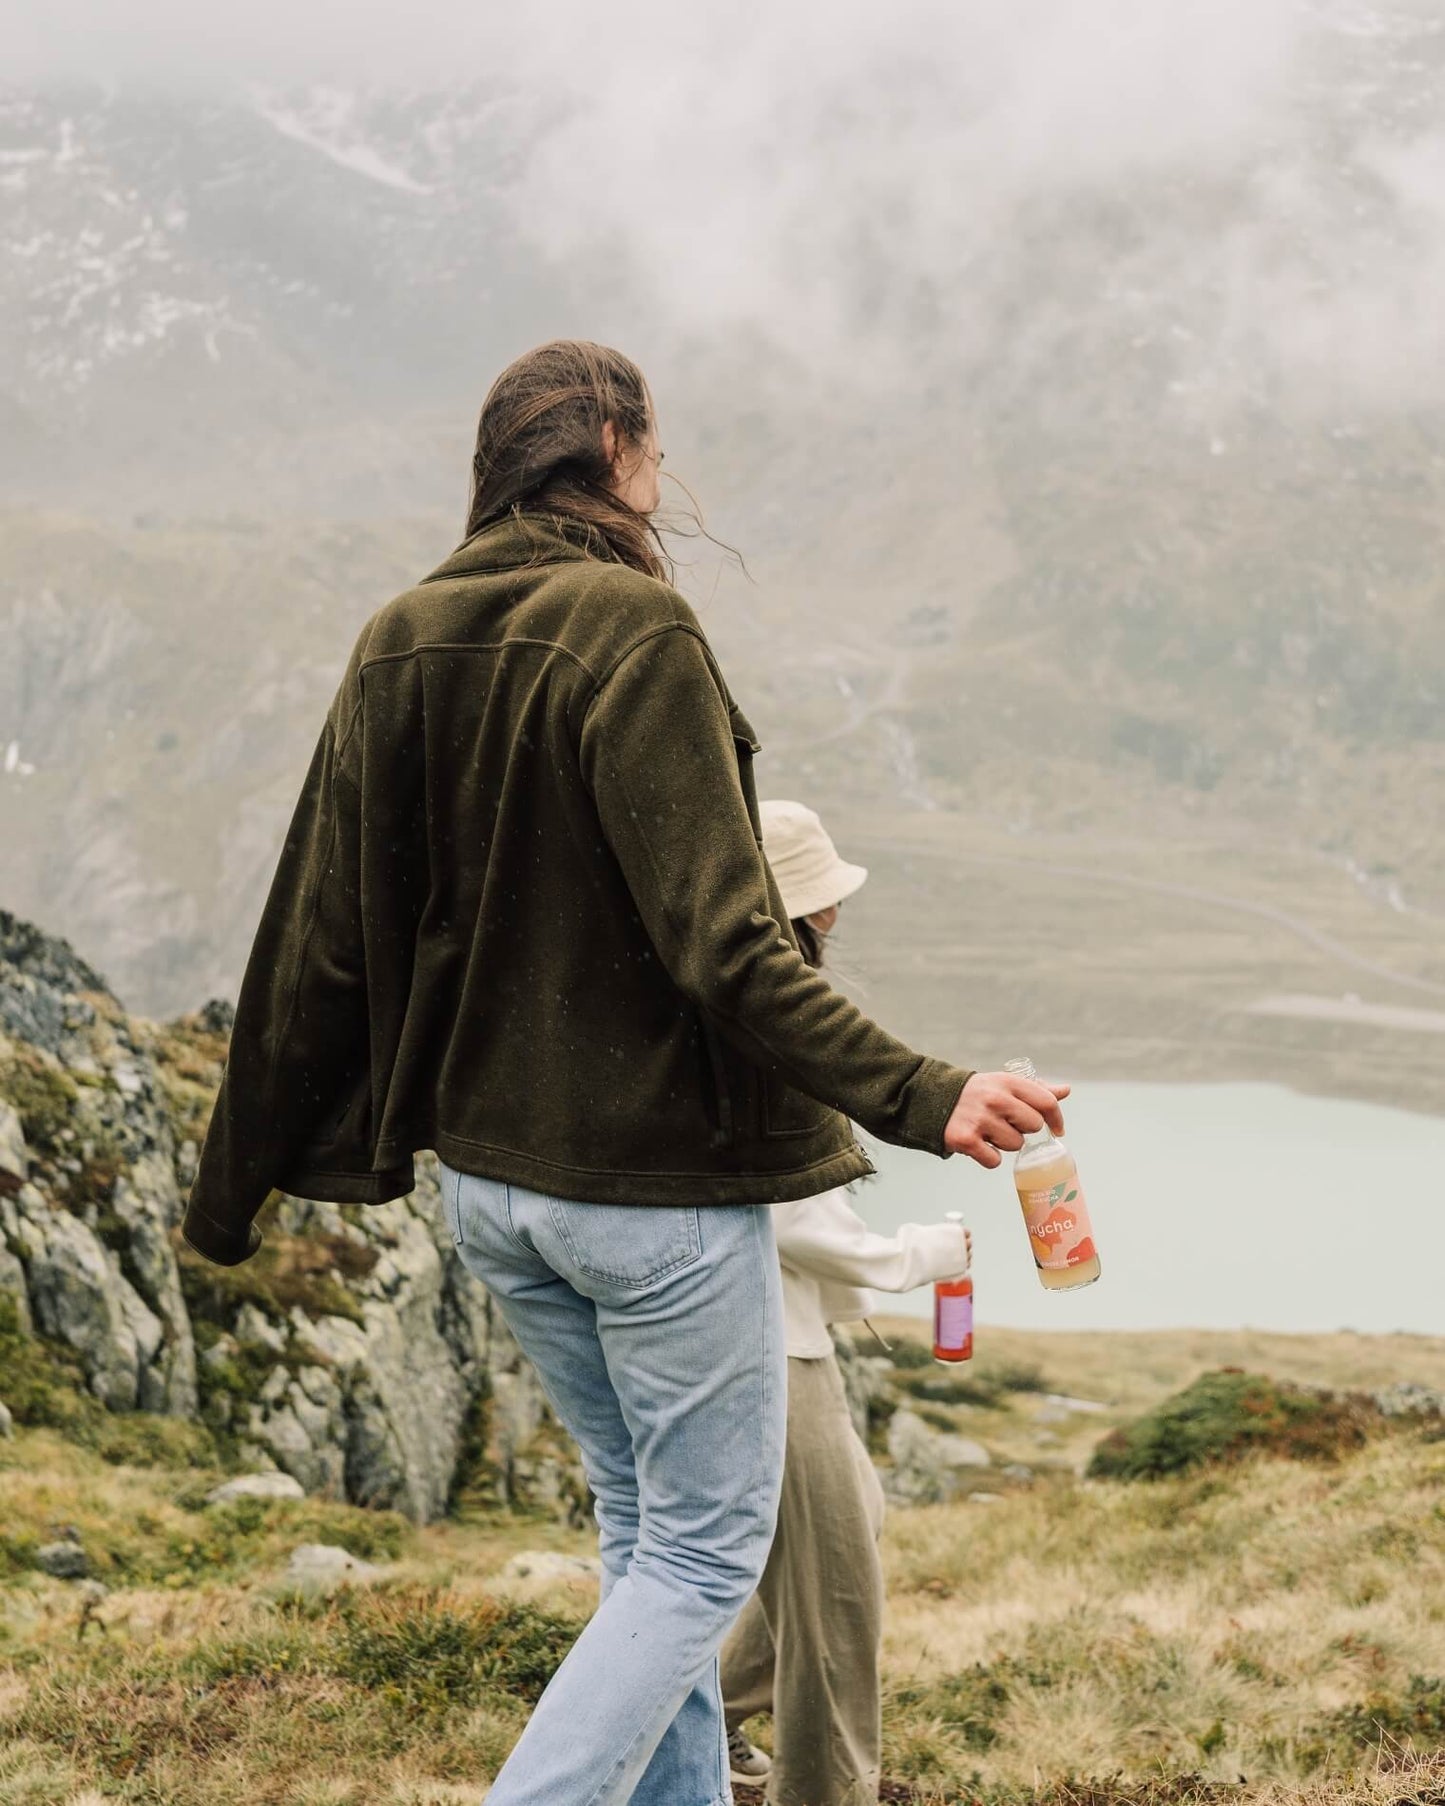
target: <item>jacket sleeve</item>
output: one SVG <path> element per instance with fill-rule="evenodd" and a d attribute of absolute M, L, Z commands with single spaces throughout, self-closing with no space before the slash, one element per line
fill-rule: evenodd
<path fill-rule="evenodd" d="M 794 1269 L 826 1281 L 896 1293 L 964 1274 L 969 1267 L 963 1227 L 955 1223 L 905 1224 L 894 1237 L 876 1233 L 851 1209 L 844 1191 L 836 1189 L 813 1198 L 773 1206 L 773 1221 L 780 1260 Z"/>
<path fill-rule="evenodd" d="M 699 632 L 683 624 L 656 631 L 632 648 L 601 685 L 588 710 L 580 738 L 583 775 L 649 936 L 672 980 L 743 1054 L 812 1097 L 847 1114 L 882 1139 L 944 1155 L 943 1131 L 969 1073 L 916 1053 L 880 1028 L 805 962 L 778 920 L 766 865 L 742 787 L 724 687 Z"/>
<path fill-rule="evenodd" d="M 183 1236 L 192 1247 L 218 1264 L 235 1265 L 256 1252 L 261 1238 L 253 1220 L 273 1188 L 281 1187 L 307 1144 L 324 1141 L 366 1077 L 367 1015 L 359 887 L 360 796 L 339 763 L 333 721 L 328 719 L 313 757 L 287 836 L 242 983 L 226 1066 L 183 1220 Z"/>

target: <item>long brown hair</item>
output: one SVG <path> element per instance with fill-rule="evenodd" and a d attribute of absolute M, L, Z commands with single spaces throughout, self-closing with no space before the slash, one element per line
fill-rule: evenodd
<path fill-rule="evenodd" d="M 653 423 L 650 392 L 639 368 L 621 353 L 587 340 L 560 340 L 542 345 L 513 362 L 494 382 L 481 410 L 472 468 L 472 495 L 466 527 L 467 539 L 507 514 L 523 510 L 553 514 L 585 525 L 592 550 L 665 581 L 672 581 L 672 567 L 651 520 L 621 499 L 611 487 L 612 471 L 603 448 L 603 424 L 611 421 L 620 444 L 641 447 Z"/>

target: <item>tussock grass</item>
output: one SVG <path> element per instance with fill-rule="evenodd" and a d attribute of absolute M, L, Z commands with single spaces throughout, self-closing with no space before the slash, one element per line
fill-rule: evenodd
<path fill-rule="evenodd" d="M 1195 1773 L 1210 1783 L 1296 1784 L 1355 1773 L 1383 1741 L 1422 1755 L 1445 1744 L 1436 1722 L 1445 1663 L 1445 1447 L 1409 1433 L 1385 1437 L 1323 1469 L 1291 1461 L 1253 1460 L 1231 1469 L 1134 1486 L 1093 1481 L 1040 1488 L 990 1506 L 931 1507 L 894 1515 L 887 1546 L 892 1612 L 886 1655 L 895 1681 L 894 1710 L 886 1715 L 892 1769 L 923 1784 L 939 1774 L 1013 1785 L 1029 1775 Z"/>
<path fill-rule="evenodd" d="M 1445 1444 L 1410 1423 L 1380 1431 L 1326 1463 L 1250 1455 L 1137 1484 L 1057 1472 L 988 1505 L 966 1501 L 892 1513 L 884 1538 L 890 1597 L 885 1647 L 885 1798 L 921 1806 L 1285 1806 L 1445 1806 Z M 18 1566 L 0 1586 L 0 1806 L 234 1806 L 453 1806 L 479 1798 L 590 1606 L 581 1589 L 503 1588 L 497 1572 L 520 1547 L 587 1550 L 589 1538 L 560 1528 L 483 1512 L 418 1530 L 389 1517 L 313 1500 L 198 1510 L 207 1476 L 115 1465 L 48 1429 L 23 1429 L 0 1449 L 0 1527 L 38 1539 L 67 1522 L 105 1559 L 110 1595 L 87 1617 L 79 1591 Z M 1043 1336 L 1008 1357 L 1033 1360 L 1054 1388 L 1113 1401 L 1133 1415 L 1194 1378 L 1167 1350 L 1152 1396 L 1138 1381 L 1136 1351 L 1081 1380 Z M 284 1560 L 298 1541 L 332 1541 L 397 1565 L 378 1589 L 307 1601 L 286 1592 Z M 999 1385 L 992 1414 L 1027 1422 L 1032 1393 Z M 1084 1433 L 1096 1443 L 1111 1419 L 1094 1417 Z"/>
<path fill-rule="evenodd" d="M 367 1510 L 327 1500 L 238 1500 L 226 1505 L 203 1507 L 205 1493 L 221 1476 L 213 1470 L 199 1478 L 132 1466 L 117 1468 L 57 1434 L 36 1431 L 0 1445 L 0 1578 L 31 1575 L 35 1549 L 54 1540 L 62 1525 L 76 1531 L 89 1557 L 93 1577 L 114 1588 L 173 1588 L 241 1580 L 280 1561 L 300 1542 L 336 1543 L 366 1561 L 394 1560 L 410 1546 L 413 1528 L 401 1514 Z"/>

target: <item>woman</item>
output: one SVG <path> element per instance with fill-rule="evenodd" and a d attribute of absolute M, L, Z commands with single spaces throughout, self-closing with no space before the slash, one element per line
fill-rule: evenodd
<path fill-rule="evenodd" d="M 785 1465 L 777 1530 L 762 1581 L 723 1650 L 722 1681 L 732 1780 L 766 1786 L 774 1806 L 877 1806 L 880 1756 L 880 1659 L 883 1578 L 876 1540 L 882 1524 L 883 1496 L 875 1470 L 852 1424 L 828 1325 L 865 1318 L 873 1309 L 869 1287 L 896 1293 L 966 1272 L 972 1251 L 967 1231 L 955 1223 L 907 1224 L 893 1237 L 871 1233 L 840 1190 L 776 1206 L 772 1214 L 783 1279 L 788 1395 Z M 817 815 L 796 802 L 770 801 L 761 804 L 765 852 L 805 959 L 818 968 L 841 906 L 866 881 L 866 869 L 843 862 Z M 775 1715 L 774 1758 L 753 1748 L 740 1728 L 745 1719 L 765 1710 Z"/>
<path fill-rule="evenodd" d="M 690 609 L 673 588 L 653 523 L 661 457 L 648 387 L 633 363 L 600 345 L 544 345 L 502 372 L 480 414 L 466 542 L 437 571 L 380 610 L 364 628 L 325 722 L 242 984 L 229 1060 L 185 1216 L 186 1239 L 220 1263 L 244 1261 L 260 1245 L 254 1219 L 272 1188 L 333 1201 L 384 1202 L 413 1188 L 415 1151 L 437 1150 L 449 1228 L 468 1268 L 487 1284 L 580 1450 L 597 1502 L 605 1594 L 491 1789 L 490 1806 L 710 1806 L 728 1794 L 716 1653 L 762 1571 L 773 1527 L 782 1462 L 785 1373 L 777 1260 L 766 1205 L 827 1190 L 867 1171 L 847 1117 L 885 1138 L 994 1165 L 1044 1120 L 1058 1127 L 1060 1091 L 1002 1074 L 974 1075 L 910 1051 L 836 993 L 800 957 L 761 851 L 752 762 L 757 746 Z"/>

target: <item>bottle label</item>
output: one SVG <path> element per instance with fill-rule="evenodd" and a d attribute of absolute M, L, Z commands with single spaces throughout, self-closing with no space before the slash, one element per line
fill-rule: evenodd
<path fill-rule="evenodd" d="M 1018 1190 L 1036 1266 L 1051 1271 L 1064 1271 L 1094 1259 L 1097 1253 L 1087 1205 L 1075 1170 L 1066 1177 L 1037 1189 L 1027 1189 L 1028 1175 L 1019 1175 Z"/>
<path fill-rule="evenodd" d="M 960 1295 L 935 1295 L 935 1347 L 947 1350 L 961 1350 L 969 1345 L 973 1332 L 973 1296 L 971 1292 Z"/>

